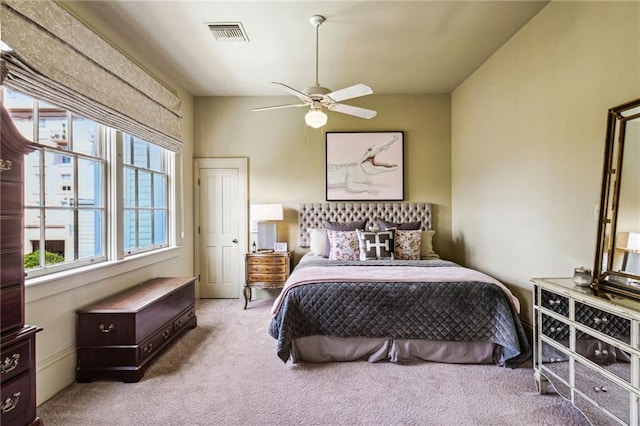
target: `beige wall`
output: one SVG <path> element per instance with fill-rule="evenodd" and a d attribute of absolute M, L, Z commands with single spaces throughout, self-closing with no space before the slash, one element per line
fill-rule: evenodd
<path fill-rule="evenodd" d="M 451 239 L 450 142 L 450 95 L 410 95 L 380 96 L 372 95 L 348 103 L 379 111 L 377 117 L 371 120 L 359 119 L 337 113 L 329 113 L 329 120 L 324 129 L 311 129 L 304 125 L 305 108 L 282 109 L 262 112 L 251 112 L 254 107 L 292 103 L 297 100 L 292 97 L 200 97 L 195 99 L 194 157 L 247 157 L 249 161 L 249 203 L 283 203 L 285 207 L 285 222 L 278 225 L 279 240 L 288 242 L 289 247 L 297 251 L 296 261 L 303 250 L 298 247 L 298 228 L 297 209 L 300 202 L 325 202 L 325 131 L 381 131 L 400 130 L 404 132 L 405 200 L 409 202 L 424 201 L 434 203 L 435 213 L 434 225 L 436 230 L 435 246 L 444 258 L 452 255 Z"/>
<path fill-rule="evenodd" d="M 571 276 L 576 266 L 593 267 L 597 224 L 593 211 L 599 201 L 607 108 L 640 97 L 640 2 L 552 2 L 544 9 L 452 94 L 452 158 L 453 238 L 460 260 L 505 282 L 523 302 L 525 318 L 531 319 L 531 277 Z"/>

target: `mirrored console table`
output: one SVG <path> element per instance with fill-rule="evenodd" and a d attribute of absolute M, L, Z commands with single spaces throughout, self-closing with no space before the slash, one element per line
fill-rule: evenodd
<path fill-rule="evenodd" d="M 534 318 L 534 375 L 538 391 L 546 395 L 549 384 L 560 395 L 573 403 L 594 424 L 615 424 L 638 425 L 640 397 L 640 302 L 612 295 L 596 296 L 590 288 L 575 286 L 571 278 L 534 278 L 533 282 Z"/>

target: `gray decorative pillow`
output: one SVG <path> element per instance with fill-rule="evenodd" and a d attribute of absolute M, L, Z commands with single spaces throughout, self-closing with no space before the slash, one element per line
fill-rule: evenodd
<path fill-rule="evenodd" d="M 394 259 L 394 246 L 395 228 L 383 231 L 365 231 L 357 230 L 358 241 L 360 252 L 360 260 L 390 259 Z"/>
<path fill-rule="evenodd" d="M 421 221 L 402 223 L 395 223 L 383 220 L 378 218 L 376 221 L 378 227 L 382 230 L 390 229 L 391 228 L 395 228 L 399 230 L 420 230 L 422 225 Z"/>
<path fill-rule="evenodd" d="M 367 218 L 363 220 L 348 222 L 332 222 L 327 220 L 323 221 L 324 226 L 327 231 L 355 231 L 358 229 L 362 230 L 366 229 Z M 323 256 L 328 258 L 331 245 L 327 234 L 326 241 L 327 252 Z"/>

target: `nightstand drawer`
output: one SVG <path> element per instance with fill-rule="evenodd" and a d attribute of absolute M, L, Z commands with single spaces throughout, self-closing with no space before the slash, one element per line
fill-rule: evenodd
<path fill-rule="evenodd" d="M 253 264 L 249 264 L 248 269 L 249 273 L 272 274 L 286 274 L 286 265 L 282 264 L 283 265 L 275 265 Z"/>
<path fill-rule="evenodd" d="M 286 274 L 270 274 L 250 273 L 248 277 L 248 282 L 285 282 L 287 278 Z"/>
<path fill-rule="evenodd" d="M 249 256 L 246 262 L 250 265 L 286 265 L 288 259 L 284 256 Z"/>

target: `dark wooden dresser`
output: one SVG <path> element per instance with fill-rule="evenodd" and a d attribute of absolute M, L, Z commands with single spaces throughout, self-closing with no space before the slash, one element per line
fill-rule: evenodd
<path fill-rule="evenodd" d="M 28 141 L 14 125 L 7 110 L 2 105 L 0 128 L 1 134 L 0 155 L 0 353 L 1 384 L 0 389 L 0 425 L 32 425 L 43 424 L 36 414 L 35 335 L 41 328 L 25 325 L 23 238 L 23 178 L 24 154 L 32 150 L 26 146 Z"/>
<path fill-rule="evenodd" d="M 183 278 L 154 278 L 77 311 L 77 360 L 76 381 L 81 382 L 89 382 L 95 377 L 107 377 L 129 382 L 138 382 L 157 354 L 187 329 L 196 327 L 197 321 L 195 310 L 195 277 Z"/>

